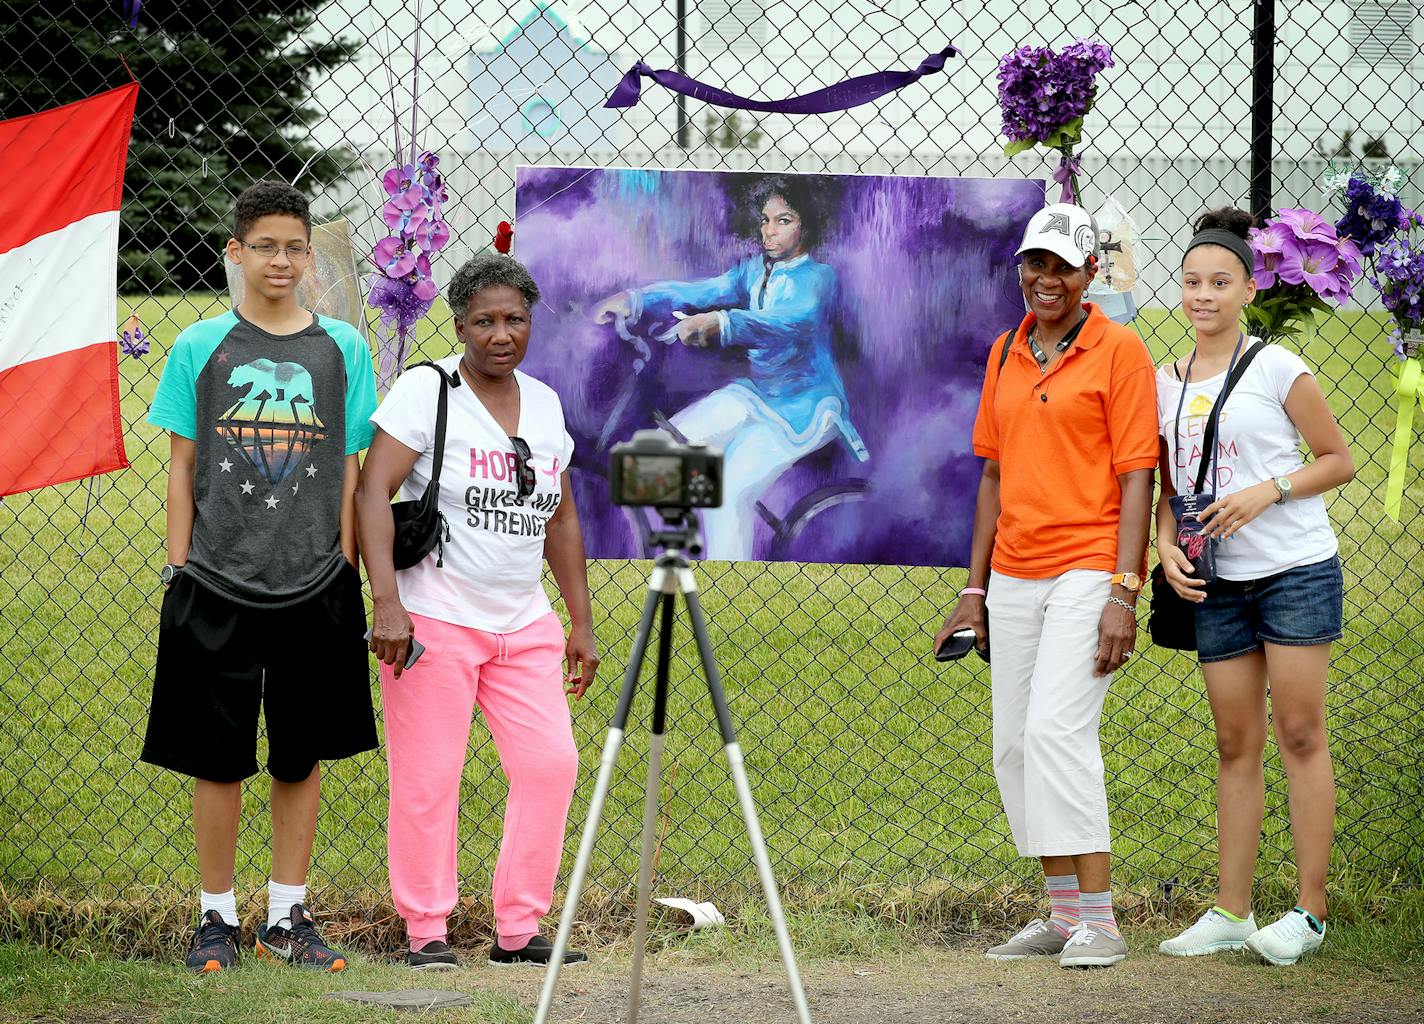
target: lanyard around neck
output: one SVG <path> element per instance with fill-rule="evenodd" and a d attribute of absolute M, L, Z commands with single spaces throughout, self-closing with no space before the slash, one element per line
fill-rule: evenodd
<path fill-rule="evenodd" d="M 1038 343 L 1035 334 L 1037 322 L 1029 327 L 1027 335 L 1027 340 L 1030 350 L 1042 372 L 1046 371 L 1048 358 Z M 1085 313 L 1081 318 L 1054 347 L 1060 353 L 1065 352 L 1074 342 L 1084 326 L 1089 316 Z"/>
<path fill-rule="evenodd" d="M 1186 393 L 1190 383 L 1191 373 L 1197 353 L 1195 347 L 1184 374 L 1174 424 L 1174 453 L 1181 450 L 1180 437 L 1180 420 Z M 1246 336 L 1241 332 L 1230 360 L 1221 389 L 1211 415 L 1220 416 L 1222 399 L 1230 383 L 1230 378 Z M 1213 487 L 1215 485 L 1218 442 L 1213 438 L 1212 451 L 1203 453 L 1203 460 L 1210 458 Z M 1178 493 L 1187 493 L 1183 490 L 1179 489 Z"/>

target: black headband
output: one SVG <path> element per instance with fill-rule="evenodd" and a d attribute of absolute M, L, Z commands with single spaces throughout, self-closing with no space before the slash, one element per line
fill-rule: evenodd
<path fill-rule="evenodd" d="M 1255 256 L 1246 240 L 1234 233 L 1221 228 L 1210 228 L 1197 233 L 1189 243 L 1184 252 L 1184 258 L 1194 248 L 1201 245 L 1216 245 L 1227 249 L 1236 255 L 1246 269 L 1248 277 L 1254 274 Z"/>

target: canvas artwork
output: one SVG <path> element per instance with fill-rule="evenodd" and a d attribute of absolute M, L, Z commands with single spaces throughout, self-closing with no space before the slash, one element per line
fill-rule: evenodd
<path fill-rule="evenodd" d="M 1042 181 L 857 175 L 523 167 L 517 169 L 515 250 L 543 291 L 523 369 L 558 390 L 576 446 L 572 475 L 589 555 L 598 558 L 646 557 L 653 513 L 612 505 L 607 482 L 609 448 L 641 429 L 658 427 L 683 440 L 719 446 L 726 457 L 723 507 L 701 513 L 706 558 L 949 566 L 966 564 L 981 461 L 971 453 L 971 435 L 989 347 L 1024 314 L 1014 252 L 1028 219 L 1046 202 Z"/>

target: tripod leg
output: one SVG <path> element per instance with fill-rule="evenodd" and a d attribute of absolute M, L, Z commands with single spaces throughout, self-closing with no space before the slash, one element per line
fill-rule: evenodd
<path fill-rule="evenodd" d="M 687 601 L 689 614 L 708 688 L 717 716 L 726 754 L 770 916 L 777 937 L 792 997 L 800 1024 L 812 1024 L 784 914 L 745 769 L 743 755 L 735 733 L 693 578 L 689 568 L 679 572 L 679 582 Z"/>
<path fill-rule="evenodd" d="M 558 978 L 568 946 L 571 931 L 594 846 L 602 811 L 606 798 L 618 753 L 621 747 L 624 735 L 621 729 L 614 727 L 609 730 L 603 749 L 599 772 L 590 804 L 588 816 L 568 888 L 554 945 L 536 1011 L 535 1024 L 546 1024 Z"/>
<path fill-rule="evenodd" d="M 675 595 L 664 593 L 659 641 L 654 709 L 648 756 L 648 769 L 638 881 L 637 904 L 631 968 L 627 1024 L 637 1024 L 640 1002 L 658 817 L 660 809 L 660 780 L 665 742 L 666 709 L 669 681 Z"/>
<path fill-rule="evenodd" d="M 591 859 L 603 808 L 605 803 L 618 753 L 622 745 L 629 711 L 643 663 L 654 615 L 663 594 L 650 579 L 650 587 L 625 673 L 620 699 L 604 744 L 599 771 L 564 904 L 559 927 L 535 1014 L 535 1024 L 546 1024 L 577 911 L 578 903 Z M 655 569 L 653 579 L 660 581 L 664 578 Z"/>

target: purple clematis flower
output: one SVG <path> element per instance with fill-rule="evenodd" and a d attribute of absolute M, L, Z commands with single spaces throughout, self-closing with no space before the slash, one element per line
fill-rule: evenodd
<path fill-rule="evenodd" d="M 1335 243 L 1338 238 L 1335 228 L 1317 213 L 1304 208 L 1287 208 L 1280 210 L 1275 220 L 1288 229 L 1300 240 L 1314 240 Z"/>
<path fill-rule="evenodd" d="M 1326 242 L 1312 239 L 1289 246 L 1286 252 L 1282 254 L 1278 270 L 1281 280 L 1289 284 L 1307 284 L 1320 295 L 1330 298 L 1337 289 L 1339 281 L 1338 275 L 1334 272 L 1341 262 L 1340 254 L 1336 246 Z"/>
<path fill-rule="evenodd" d="M 1295 245 L 1295 238 L 1282 224 L 1272 222 L 1261 228 L 1254 228 L 1249 232 L 1248 241 L 1257 258 L 1253 275 L 1259 288 L 1264 289 L 1272 287 L 1277 281 L 1280 260 L 1288 245 Z"/>

